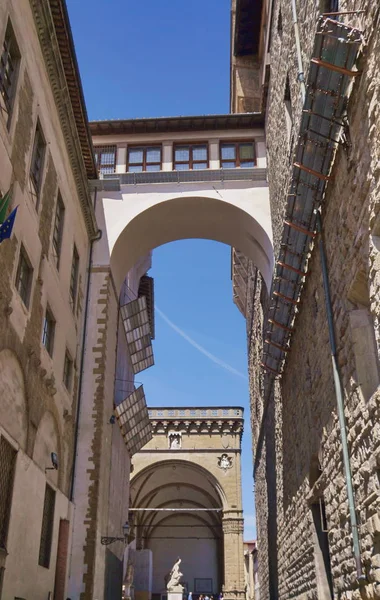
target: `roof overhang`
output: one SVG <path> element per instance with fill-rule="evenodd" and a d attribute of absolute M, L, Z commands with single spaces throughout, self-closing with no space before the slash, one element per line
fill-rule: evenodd
<path fill-rule="evenodd" d="M 135 119 L 94 121 L 90 122 L 90 131 L 93 136 L 102 135 L 129 134 L 162 133 L 197 131 L 207 131 L 239 129 L 260 128 L 264 128 L 264 115 L 261 113 L 235 113 L 237 114 L 188 116 L 166 117 Z"/>
<path fill-rule="evenodd" d="M 236 16 L 234 42 L 234 56 L 245 56 L 258 54 L 260 41 L 260 32 L 263 4 L 263 0 L 237 0 L 236 5 Z"/>
<path fill-rule="evenodd" d="M 151 324 L 145 295 L 138 298 L 120 307 L 121 315 L 123 322 L 133 370 L 134 374 L 141 372 L 154 364 L 153 350 L 151 341 L 152 337 Z"/>
<path fill-rule="evenodd" d="M 130 455 L 131 456 L 137 452 L 152 439 L 152 426 L 149 417 L 143 386 L 142 385 L 120 403 L 115 409 L 115 412 L 121 432 Z"/>

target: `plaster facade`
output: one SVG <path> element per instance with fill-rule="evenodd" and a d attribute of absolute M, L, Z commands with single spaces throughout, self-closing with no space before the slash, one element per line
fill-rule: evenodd
<path fill-rule="evenodd" d="M 89 176 L 82 159 L 76 121 L 69 101 L 66 105 L 63 92 L 58 102 L 56 91 L 60 77 L 64 78 L 54 24 L 45 2 L 36 3 L 21 0 L 0 2 L 0 41 L 2 53 L 11 36 L 14 73 L 11 106 L 5 103 L 4 87 L 0 96 L 0 193 L 12 192 L 8 211 L 19 206 L 11 239 L 3 241 L 0 248 L 1 293 L 0 298 L 0 395 L 1 493 L 0 597 L 45 599 L 55 591 L 55 598 L 61 600 L 66 597 L 67 559 L 73 510 L 70 493 L 74 454 L 75 423 L 84 313 L 83 298 L 85 292 L 90 241 L 96 232 L 90 193 L 82 184 Z M 31 181 L 37 123 L 44 140 L 39 191 Z M 64 208 L 58 262 L 53 240 L 58 195 Z M 55 320 L 55 330 L 49 349 L 43 338 L 47 306 Z M 78 256 L 74 297 L 69 296 L 74 247 Z M 21 254 L 26 257 L 29 273 L 22 290 L 19 284 Z M 52 513 L 47 518 L 44 507 L 48 488 L 54 497 Z M 58 470 L 52 468 L 51 452 L 57 454 Z M 71 359 L 71 371 L 65 375 L 65 356 Z M 80 158 L 73 167 L 75 143 Z M 48 50 L 44 43 L 48 30 L 51 45 Z M 42 539 L 46 532 L 50 540 L 43 545 Z M 56 62 L 46 65 L 52 56 Z"/>

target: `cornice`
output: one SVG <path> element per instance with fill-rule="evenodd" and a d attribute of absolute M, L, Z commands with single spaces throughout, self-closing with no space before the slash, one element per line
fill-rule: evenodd
<path fill-rule="evenodd" d="M 167 435 L 169 431 L 176 431 L 184 433 L 200 435 L 207 435 L 214 434 L 218 435 L 227 434 L 243 434 L 244 419 L 240 418 L 219 419 L 199 418 L 184 418 L 170 419 L 160 418 L 150 419 L 152 426 L 153 435 Z"/>
<path fill-rule="evenodd" d="M 95 238 L 98 230 L 87 181 L 91 171 L 91 160 L 89 161 L 88 150 L 83 132 L 81 139 L 79 130 L 87 126 L 86 115 L 81 96 L 81 90 L 77 89 L 77 101 L 73 107 L 74 98 L 70 94 L 69 87 L 74 88 L 79 85 L 78 82 L 68 81 L 68 72 L 64 65 L 70 59 L 75 72 L 76 60 L 68 38 L 65 42 L 62 38 L 70 29 L 61 0 L 30 0 L 31 7 L 45 63 L 56 105 L 81 206 L 86 226 L 90 239 Z M 61 27 L 60 35 L 61 39 L 57 40 L 57 27 Z M 67 27 L 62 32 L 62 19 Z M 65 46 L 65 56 L 62 55 L 63 45 Z M 96 170 L 91 174 L 96 178 Z M 88 163 L 86 168 L 84 155 Z M 92 153 L 92 144 L 89 151 Z"/>

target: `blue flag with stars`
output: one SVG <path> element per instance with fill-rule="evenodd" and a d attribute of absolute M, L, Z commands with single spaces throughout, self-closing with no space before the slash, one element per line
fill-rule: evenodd
<path fill-rule="evenodd" d="M 7 239 L 11 236 L 18 207 L 16 207 L 11 213 L 7 219 L 0 225 L 0 243 Z"/>

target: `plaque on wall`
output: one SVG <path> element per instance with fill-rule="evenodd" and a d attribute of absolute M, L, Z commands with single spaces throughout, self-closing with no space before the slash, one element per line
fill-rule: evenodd
<path fill-rule="evenodd" d="M 212 594 L 213 590 L 213 582 L 212 578 L 195 578 L 194 581 L 194 593 L 199 594 L 203 594 L 208 593 Z"/>

